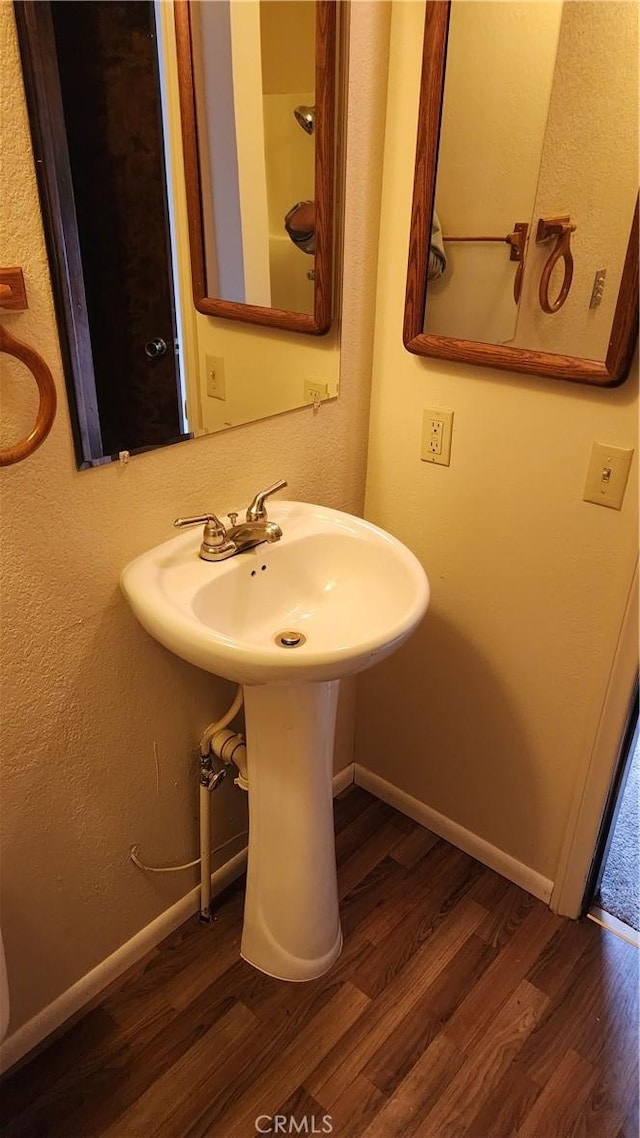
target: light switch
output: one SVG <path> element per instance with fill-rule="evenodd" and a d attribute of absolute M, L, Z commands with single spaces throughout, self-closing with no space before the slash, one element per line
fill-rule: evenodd
<path fill-rule="evenodd" d="M 623 448 L 594 442 L 583 496 L 583 500 L 619 510 L 621 508 L 633 454 L 633 448 Z"/>
<path fill-rule="evenodd" d="M 206 375 L 206 387 L 207 395 L 211 398 L 222 400 L 226 400 L 226 386 L 225 379 L 224 358 L 207 354 L 205 357 Z"/>

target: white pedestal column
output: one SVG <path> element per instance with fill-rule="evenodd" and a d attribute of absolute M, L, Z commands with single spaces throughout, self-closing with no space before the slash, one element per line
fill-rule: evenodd
<path fill-rule="evenodd" d="M 249 793 L 249 842 L 247 881 L 241 956 L 258 969 L 277 978 L 292 981 L 310 980 L 325 973 L 341 952 L 342 940 L 338 909 L 332 793 L 332 761 L 339 680 L 329 682 L 244 686 Z"/>

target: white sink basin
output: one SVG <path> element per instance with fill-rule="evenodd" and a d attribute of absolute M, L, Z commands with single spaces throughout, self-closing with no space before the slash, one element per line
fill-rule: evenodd
<path fill-rule="evenodd" d="M 190 663 L 244 685 L 250 828 L 246 893 L 241 955 L 251 964 L 280 980 L 310 980 L 326 972 L 341 951 L 332 808 L 333 739 L 340 677 L 366 669 L 388 655 L 408 637 L 426 611 L 430 590 L 424 570 L 410 551 L 389 534 L 358 518 L 322 506 L 274 501 L 269 502 L 269 517 L 281 526 L 283 537 L 217 563 L 200 560 L 201 527 L 180 535 L 134 560 L 122 573 L 122 589 L 141 624 L 160 643 Z M 286 632 L 296 647 L 282 646 L 277 637 Z"/>
<path fill-rule="evenodd" d="M 171 651 L 200 668 L 241 683 L 302 682 L 335 679 L 371 666 L 392 651 L 408 637 L 426 611 L 430 591 L 424 570 L 410 551 L 393 537 L 362 519 L 320 506 L 274 501 L 269 503 L 269 517 L 280 525 L 284 536 L 274 544 L 266 543 L 217 563 L 203 561 L 198 556 L 201 528 L 184 533 L 138 557 L 122 571 L 122 588 L 137 618 L 150 634 Z M 276 639 L 284 631 L 303 634 L 299 646 L 283 647 Z"/>

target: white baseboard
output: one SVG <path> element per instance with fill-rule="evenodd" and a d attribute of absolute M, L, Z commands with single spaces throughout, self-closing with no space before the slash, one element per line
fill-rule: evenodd
<path fill-rule="evenodd" d="M 159 943 L 199 910 L 200 889 L 197 885 L 186 895 L 142 929 L 113 953 L 8 1037 L 0 1045 L 0 1072 L 6 1071 L 46 1038 L 79 1012 Z M 246 847 L 212 874 L 212 895 L 217 895 L 246 871 L 247 851 Z"/>
<path fill-rule="evenodd" d="M 0 1043 L 0 1073 L 5 1072 L 90 1003 L 157 945 L 199 910 L 200 890 L 198 886 L 161 914 L 82 978 Z M 212 874 L 212 896 L 216 896 L 245 872 L 247 853 L 246 846 Z M 333 792 L 335 796 L 354 782 L 354 763 L 333 776 Z"/>
<path fill-rule="evenodd" d="M 335 798 L 338 795 L 350 785 L 354 783 L 355 779 L 355 764 L 351 763 L 333 776 L 333 793 Z"/>
<path fill-rule="evenodd" d="M 553 887 L 553 882 L 472 832 L 408 794 L 394 786 L 386 780 L 355 763 L 355 783 L 452 844 L 546 903 L 549 901 Z"/>

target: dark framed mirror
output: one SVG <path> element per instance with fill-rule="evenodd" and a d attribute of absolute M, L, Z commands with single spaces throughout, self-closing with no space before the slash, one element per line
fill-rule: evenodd
<path fill-rule="evenodd" d="M 186 420 L 177 332 L 174 279 L 172 265 L 155 7 L 152 0 L 99 0 L 90 4 L 67 0 L 16 0 L 14 5 L 36 169 L 77 463 L 81 469 L 193 437 Z"/>
<path fill-rule="evenodd" d="M 194 306 L 200 313 L 316 335 L 327 333 L 332 321 L 336 126 L 336 82 L 339 3 L 334 0 L 261 0 L 260 4 L 206 3 L 176 0 L 175 13 L 181 114 Z"/>
<path fill-rule="evenodd" d="M 174 4 L 145 0 L 16 0 L 14 8 L 77 465 L 84 469 L 303 407 L 339 395 L 340 331 L 336 320 L 328 335 L 309 339 L 227 321 L 206 319 L 192 308 L 188 223 L 185 209 Z M 258 2 L 205 0 L 198 5 L 203 19 L 226 16 L 236 24 L 237 76 L 270 107 L 259 115 L 275 129 L 285 128 L 296 147 L 277 168 L 287 176 L 279 188 L 288 213 L 292 193 L 313 200 L 316 158 L 315 135 L 319 115 L 333 113 L 316 99 L 315 70 L 325 76 L 334 68 L 316 60 L 316 4 L 270 1 L 253 32 L 282 50 L 265 61 L 265 84 L 255 85 L 255 58 L 247 57 L 242 22 L 260 11 Z M 303 296 L 296 316 L 311 332 L 324 330 L 331 318 L 332 262 L 321 260 L 314 297 L 314 256 L 284 234 L 278 237 L 281 258 L 291 269 L 277 283 L 286 292 L 279 305 L 295 322 L 296 307 L 287 290 Z M 319 245 L 326 248 L 333 222 L 333 192 L 326 191 L 327 210 L 320 209 Z M 234 235 L 233 202 L 216 217 L 222 233 Z M 347 57 L 348 20 L 342 18 L 340 56 Z M 286 57 L 295 55 L 291 43 L 300 46 L 300 67 L 292 72 Z M 224 115 L 227 104 L 223 90 L 212 109 Z M 343 183 L 342 161 L 338 161 L 338 217 Z M 282 8 L 290 17 L 287 35 L 281 36 Z M 311 235 L 303 229 L 297 239 L 309 250 Z M 322 8 L 319 19 L 327 15 L 335 26 L 335 11 Z M 259 156 L 253 132 L 245 143 Z M 345 109 L 343 89 L 335 101 Z M 325 167 L 333 178 L 333 161 Z"/>
<path fill-rule="evenodd" d="M 556 0 L 542 5 L 533 0 L 427 0 L 403 338 L 406 348 L 413 353 L 600 386 L 618 385 L 627 375 L 638 331 L 638 19 L 636 6 L 609 0 Z"/>

